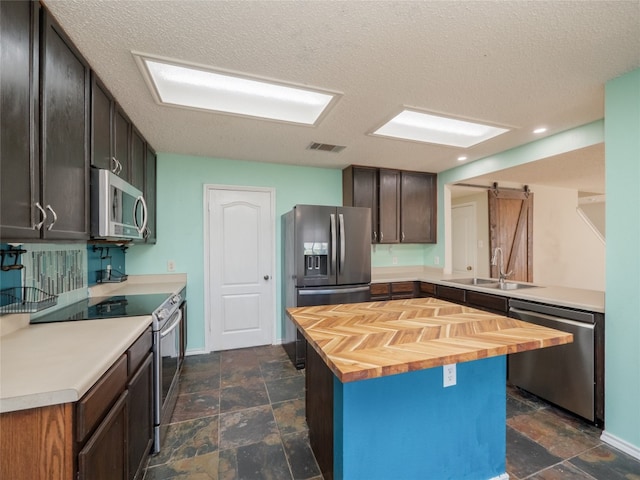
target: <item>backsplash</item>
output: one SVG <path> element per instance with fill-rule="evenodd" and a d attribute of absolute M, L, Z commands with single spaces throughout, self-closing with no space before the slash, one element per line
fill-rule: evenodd
<path fill-rule="evenodd" d="M 87 265 L 86 250 L 77 245 L 66 246 L 60 245 L 34 244 L 22 247 L 28 252 L 22 255 L 22 259 L 24 266 L 23 282 L 24 286 L 38 288 L 48 293 L 58 295 L 87 287 Z"/>
<path fill-rule="evenodd" d="M 18 287 L 34 287 L 49 294 L 58 296 L 57 308 L 85 299 L 87 295 L 87 288 L 96 284 L 100 276 L 100 272 L 106 270 L 110 264 L 114 275 L 125 274 L 125 255 L 126 247 L 108 244 L 99 245 L 34 243 L 20 245 L 20 249 L 25 251 L 16 260 L 14 256 L 5 258 L 5 264 L 9 265 L 15 263 L 23 265 L 23 269 L 13 269 L 5 271 L 0 271 L 0 289 L 8 289 Z M 1 244 L 0 248 L 6 251 L 10 248 L 8 244 Z M 47 312 L 40 312 L 33 315 L 37 316 Z M 7 303 L 0 299 L 0 303 Z"/>

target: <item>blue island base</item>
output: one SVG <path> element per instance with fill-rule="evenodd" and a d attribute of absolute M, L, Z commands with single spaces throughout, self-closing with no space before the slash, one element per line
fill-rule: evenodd
<path fill-rule="evenodd" d="M 419 371 L 342 384 L 334 375 L 333 381 L 334 417 L 333 431 L 334 451 L 334 468 L 333 475 L 336 480 L 474 480 L 507 479 L 505 464 L 506 452 L 506 356 L 501 356 L 457 364 L 457 384 L 443 388 L 443 367 L 438 367 Z"/>

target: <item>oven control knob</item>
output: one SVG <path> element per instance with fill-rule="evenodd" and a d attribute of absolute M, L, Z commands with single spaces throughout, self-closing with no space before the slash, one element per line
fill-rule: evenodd
<path fill-rule="evenodd" d="M 168 311 L 167 313 L 167 309 L 162 308 L 158 313 L 157 311 L 157 316 L 159 320 L 163 320 L 166 318 Z"/>
<path fill-rule="evenodd" d="M 181 299 L 180 295 L 176 295 L 171 298 L 171 304 L 174 305 L 179 303 Z"/>

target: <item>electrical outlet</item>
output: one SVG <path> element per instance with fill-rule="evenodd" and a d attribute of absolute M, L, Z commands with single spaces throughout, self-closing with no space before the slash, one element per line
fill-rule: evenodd
<path fill-rule="evenodd" d="M 397 256 L 393 256 L 392 259 L 392 263 L 393 265 L 397 265 L 398 264 L 398 260 Z"/>
<path fill-rule="evenodd" d="M 175 270 L 175 261 L 173 260 L 168 260 L 167 265 L 167 271 L 170 272 L 174 272 Z"/>
<path fill-rule="evenodd" d="M 439 265 L 440 264 L 440 260 L 439 256 L 434 256 L 434 263 L 435 265 Z"/>
<path fill-rule="evenodd" d="M 456 385 L 456 364 L 449 364 L 443 366 L 443 387 L 447 387 Z"/>

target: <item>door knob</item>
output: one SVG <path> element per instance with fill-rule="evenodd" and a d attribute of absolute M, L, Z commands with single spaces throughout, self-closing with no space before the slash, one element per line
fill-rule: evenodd
<path fill-rule="evenodd" d="M 270 278 L 270 276 L 268 275 L 264 275 L 264 280 L 269 280 Z"/>
<path fill-rule="evenodd" d="M 471 271 L 472 269 L 472 267 L 471 266 L 467 266 L 467 271 Z"/>

